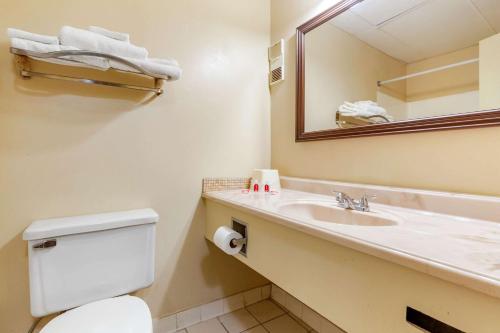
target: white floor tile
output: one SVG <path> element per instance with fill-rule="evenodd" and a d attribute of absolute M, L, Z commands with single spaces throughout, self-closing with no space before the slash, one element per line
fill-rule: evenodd
<path fill-rule="evenodd" d="M 170 316 L 164 317 L 157 320 L 156 323 L 154 332 L 157 333 L 168 333 L 175 332 L 177 328 L 176 315 L 172 315 Z"/>
<path fill-rule="evenodd" d="M 247 307 L 247 310 L 261 323 L 263 323 L 280 316 L 280 315 L 285 314 L 283 310 L 270 300 L 265 300 Z"/>
<path fill-rule="evenodd" d="M 270 298 L 271 294 L 271 285 L 267 285 L 262 287 L 261 288 L 262 299 L 266 299 Z"/>
<path fill-rule="evenodd" d="M 227 313 L 240 309 L 244 307 L 243 294 L 240 293 L 223 299 L 223 313 Z"/>
<path fill-rule="evenodd" d="M 188 326 L 187 331 L 189 333 L 226 333 L 226 331 L 220 322 L 215 318 L 213 319 L 208 320 L 189 327 Z"/>
<path fill-rule="evenodd" d="M 286 303 L 285 305 L 287 309 L 297 317 L 302 319 L 303 311 L 303 304 L 298 300 L 294 297 L 288 294 L 287 295 L 286 299 Z"/>
<path fill-rule="evenodd" d="M 324 318 L 322 318 L 321 321 L 321 328 L 319 332 L 322 333 L 345 333 L 343 330 L 333 324 L 329 321 Z"/>
<path fill-rule="evenodd" d="M 201 309 L 200 307 L 196 307 L 179 313 L 177 315 L 177 328 L 184 328 L 199 323 L 201 320 Z"/>
<path fill-rule="evenodd" d="M 259 326 L 255 327 L 249 330 L 243 332 L 246 333 L 267 333 L 267 332 L 264 328 L 263 326 Z"/>
<path fill-rule="evenodd" d="M 244 292 L 243 294 L 245 306 L 247 306 L 258 302 L 262 300 L 261 289 L 260 287 Z"/>
<path fill-rule="evenodd" d="M 231 313 L 229 313 L 219 317 L 220 322 L 222 323 L 229 333 L 239 333 L 249 329 L 258 325 L 257 320 L 245 309 L 241 309 Z"/>
<path fill-rule="evenodd" d="M 223 314 L 224 314 L 223 307 L 223 300 L 221 299 L 201 306 L 201 321 L 206 320 L 214 318 Z"/>
<path fill-rule="evenodd" d="M 284 306 L 286 305 L 286 301 L 287 293 L 283 290 L 275 285 L 272 285 L 271 296 L 273 300 Z"/>
<path fill-rule="evenodd" d="M 262 325 L 271 333 L 307 333 L 306 329 L 300 325 L 293 319 L 287 315 L 283 315 Z"/>
<path fill-rule="evenodd" d="M 312 328 L 317 331 L 321 331 L 321 321 L 322 317 L 317 313 L 308 307 L 304 305 L 303 307 L 303 311 L 302 320 L 308 325 Z"/>

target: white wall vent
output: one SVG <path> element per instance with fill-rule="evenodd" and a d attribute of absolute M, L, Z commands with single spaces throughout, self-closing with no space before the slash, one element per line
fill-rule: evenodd
<path fill-rule="evenodd" d="M 270 69 L 269 76 L 269 81 L 270 87 L 284 80 L 285 76 L 284 57 L 284 40 L 280 39 L 277 43 L 273 44 L 268 50 L 269 64 Z"/>

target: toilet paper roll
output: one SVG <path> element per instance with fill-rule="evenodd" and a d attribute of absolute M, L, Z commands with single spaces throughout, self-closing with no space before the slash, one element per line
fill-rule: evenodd
<path fill-rule="evenodd" d="M 226 253 L 230 255 L 234 255 L 240 252 L 242 248 L 242 244 L 235 246 L 230 242 L 234 239 L 240 239 L 244 237 L 237 232 L 230 228 L 226 226 L 222 226 L 217 229 L 213 236 L 213 240 L 217 247 L 218 247 Z"/>

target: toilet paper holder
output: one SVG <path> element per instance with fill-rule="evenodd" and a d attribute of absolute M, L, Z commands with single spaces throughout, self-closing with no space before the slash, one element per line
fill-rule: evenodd
<path fill-rule="evenodd" d="M 246 257 L 247 256 L 248 246 L 248 227 L 247 223 L 243 221 L 233 217 L 231 218 L 232 222 L 232 229 L 242 235 L 242 238 L 238 239 L 233 239 L 230 244 L 231 247 L 238 247 L 239 245 L 243 245 L 241 250 L 239 253 L 244 256 Z"/>
<path fill-rule="evenodd" d="M 247 241 L 247 239 L 245 238 L 241 238 L 239 239 L 232 239 L 230 243 L 230 246 L 233 248 L 237 247 L 241 245 L 246 245 Z"/>

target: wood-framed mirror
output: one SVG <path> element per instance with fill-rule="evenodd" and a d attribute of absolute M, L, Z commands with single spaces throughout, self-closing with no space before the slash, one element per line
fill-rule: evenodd
<path fill-rule="evenodd" d="M 500 1 L 470 0 L 344 0 L 301 25 L 297 28 L 296 97 L 296 141 L 306 141 L 468 128 L 500 125 Z"/>

